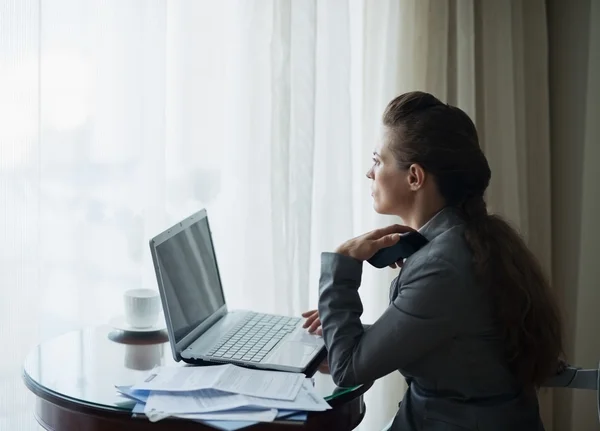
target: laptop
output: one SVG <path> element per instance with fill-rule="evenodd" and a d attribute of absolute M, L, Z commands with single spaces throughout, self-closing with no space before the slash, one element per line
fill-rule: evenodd
<path fill-rule="evenodd" d="M 200 365 L 229 363 L 254 368 L 308 373 L 325 357 L 325 349 L 322 337 L 309 333 L 302 326 L 303 318 L 259 313 L 248 310 L 228 310 L 224 295 L 208 218 L 207 211 L 203 209 L 178 223 L 150 240 L 150 247 L 173 356 L 175 360 Z"/>

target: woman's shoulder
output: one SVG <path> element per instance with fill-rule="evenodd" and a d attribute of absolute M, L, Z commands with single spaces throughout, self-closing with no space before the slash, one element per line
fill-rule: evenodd
<path fill-rule="evenodd" d="M 470 278 L 472 270 L 472 253 L 464 237 L 464 226 L 457 225 L 438 235 L 427 244 L 407 259 L 402 270 L 403 273 L 417 272 L 424 267 L 434 265 L 444 272 L 455 273 Z"/>

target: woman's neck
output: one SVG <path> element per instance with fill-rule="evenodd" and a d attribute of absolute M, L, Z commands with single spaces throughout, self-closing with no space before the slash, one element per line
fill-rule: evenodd
<path fill-rule="evenodd" d="M 445 202 L 431 202 L 426 205 L 417 205 L 410 213 L 405 216 L 399 216 L 403 219 L 404 224 L 416 230 L 420 229 L 424 225 L 440 211 L 445 207 Z"/>

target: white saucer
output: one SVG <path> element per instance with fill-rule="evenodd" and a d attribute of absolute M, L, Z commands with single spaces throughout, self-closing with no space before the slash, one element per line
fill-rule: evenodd
<path fill-rule="evenodd" d="M 124 315 L 116 316 L 109 321 L 109 325 L 116 329 L 127 332 L 155 332 L 160 331 L 166 329 L 165 319 L 163 313 L 160 313 L 157 322 L 153 326 L 141 328 L 132 326 L 127 322 Z"/>

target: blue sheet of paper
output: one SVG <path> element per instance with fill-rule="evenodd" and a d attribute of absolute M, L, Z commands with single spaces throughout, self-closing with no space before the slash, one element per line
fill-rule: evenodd
<path fill-rule="evenodd" d="M 149 395 L 149 391 L 135 391 L 131 389 L 131 386 L 116 386 L 116 388 L 120 393 L 129 397 L 137 401 L 139 401 L 145 403 L 147 402 Z"/>

